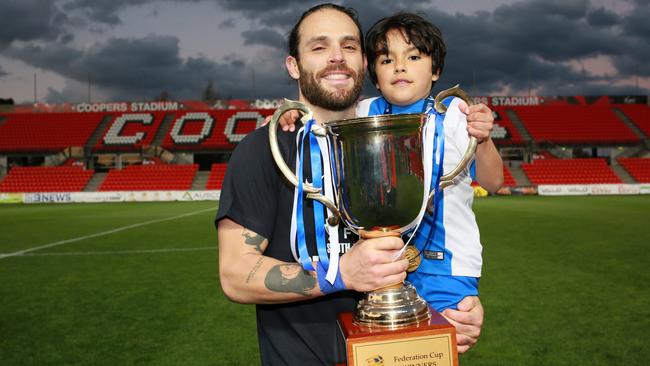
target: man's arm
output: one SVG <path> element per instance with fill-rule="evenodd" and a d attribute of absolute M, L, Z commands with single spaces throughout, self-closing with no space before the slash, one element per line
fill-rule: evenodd
<path fill-rule="evenodd" d="M 503 163 L 494 143 L 490 137 L 490 133 L 493 128 L 494 118 L 491 109 L 483 104 L 478 104 L 470 106 L 463 102 L 459 106 L 462 112 L 467 115 L 468 133 L 478 139 L 479 144 L 476 150 L 476 179 L 479 184 L 489 192 L 494 192 L 500 188 L 503 183 Z"/>
<path fill-rule="evenodd" d="M 218 222 L 219 254 L 219 268 L 221 285 L 226 296 L 234 302 L 264 304 L 293 302 L 324 295 L 319 288 L 316 272 L 304 270 L 299 263 L 288 263 L 263 255 L 268 245 L 267 239 L 229 219 L 225 218 Z M 347 289 L 366 291 L 403 281 L 408 260 L 404 259 L 392 262 L 392 256 L 404 245 L 400 238 L 389 237 L 358 241 L 340 260 L 341 275 Z"/>

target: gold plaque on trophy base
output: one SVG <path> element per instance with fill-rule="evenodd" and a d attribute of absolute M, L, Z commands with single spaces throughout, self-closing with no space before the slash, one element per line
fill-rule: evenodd
<path fill-rule="evenodd" d="M 455 328 L 443 317 L 433 309 L 430 309 L 432 315 L 430 319 L 411 326 L 395 329 L 391 329 L 361 326 L 353 324 L 353 313 L 343 313 L 338 316 L 338 323 L 346 344 L 347 360 L 347 366 L 388 365 L 400 366 L 415 365 L 458 366 L 458 358 Z"/>

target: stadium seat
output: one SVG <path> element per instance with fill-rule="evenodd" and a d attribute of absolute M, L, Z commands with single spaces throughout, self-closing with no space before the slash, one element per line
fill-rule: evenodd
<path fill-rule="evenodd" d="M 0 192 L 77 192 L 83 190 L 94 173 L 94 170 L 87 170 L 82 167 L 74 166 L 56 166 L 54 167 L 15 167 L 10 170 L 8 174 L 0 183 Z"/>
<path fill-rule="evenodd" d="M 4 123 L 0 125 L 0 151 L 5 152 L 55 152 L 71 146 L 83 146 L 101 121 L 103 114 L 99 113 L 19 113 L 5 115 Z"/>
<path fill-rule="evenodd" d="M 160 164 L 153 164 L 149 165 L 136 165 L 128 166 L 121 170 L 111 169 L 99 189 L 101 191 L 127 191 L 150 190 L 190 190 L 198 168 L 198 164 L 182 165 Z"/>
<path fill-rule="evenodd" d="M 650 158 L 619 158 L 618 161 L 635 180 L 640 183 L 650 183 Z"/>
<path fill-rule="evenodd" d="M 650 137 L 650 106 L 641 104 L 632 104 L 628 105 L 617 105 L 616 107 L 622 111 L 636 126 L 646 134 L 646 136 Z"/>
<path fill-rule="evenodd" d="M 522 164 L 522 168 L 532 184 L 536 185 L 545 184 L 612 184 L 622 183 L 619 177 L 613 172 L 604 159 L 600 158 L 589 158 L 585 159 L 541 159 L 529 164 Z"/>
<path fill-rule="evenodd" d="M 210 174 L 208 180 L 206 184 L 206 190 L 220 190 L 222 187 L 222 183 L 225 176 L 227 165 L 226 163 L 216 163 L 212 165 Z"/>
<path fill-rule="evenodd" d="M 524 142 L 522 137 L 512 121 L 509 118 L 505 107 L 500 107 L 495 106 L 491 107 L 496 114 L 495 125 L 491 135 L 494 142 L 498 145 L 503 145 L 520 144 Z"/>
<path fill-rule="evenodd" d="M 508 187 L 513 187 L 517 186 L 517 182 L 516 181 L 512 175 L 508 166 L 504 164 L 503 166 L 503 170 L 504 178 L 503 186 Z"/>
<path fill-rule="evenodd" d="M 641 140 L 617 117 L 610 107 L 602 106 L 578 105 L 546 105 L 531 107 L 512 107 L 524 124 L 533 139 L 537 142 L 549 142 L 559 144 L 583 143 L 606 144 L 618 144 L 637 143 Z"/>

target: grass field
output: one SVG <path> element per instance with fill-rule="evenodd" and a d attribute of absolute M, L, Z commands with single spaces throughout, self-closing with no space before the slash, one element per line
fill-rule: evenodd
<path fill-rule="evenodd" d="M 0 307 L 0 365 L 254 365 L 259 363 L 253 306 L 232 304 L 222 295 L 218 280 L 216 231 L 211 223 L 217 207 L 214 202 L 173 203 L 8 205 L 0 207 Z M 461 365 L 647 365 L 650 358 L 649 330 L 650 326 L 650 196 L 623 197 L 493 197 L 477 200 L 475 206 L 484 244 L 484 276 L 479 287 L 486 312 L 484 331 L 478 346 L 461 358 Z"/>

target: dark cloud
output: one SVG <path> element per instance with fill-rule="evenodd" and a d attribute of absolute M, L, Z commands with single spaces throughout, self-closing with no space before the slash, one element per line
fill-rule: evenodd
<path fill-rule="evenodd" d="M 7 71 L 6 73 L 0 66 L 0 78 L 4 77 L 4 76 L 8 75 Z"/>
<path fill-rule="evenodd" d="M 74 83 L 91 83 L 94 88 L 101 88 L 113 100 L 137 100 L 150 99 L 166 90 L 172 97 L 180 99 L 198 99 L 207 81 L 212 80 L 218 93 L 224 97 L 241 98 L 250 97 L 253 91 L 259 94 L 266 93 L 261 87 L 272 85 L 271 93 L 282 93 L 290 96 L 292 88 L 281 68 L 282 55 L 275 52 L 265 52 L 265 56 L 248 61 L 236 55 L 230 55 L 217 62 L 201 57 L 182 59 L 179 55 L 178 39 L 170 36 L 156 36 L 152 35 L 138 39 L 111 39 L 104 43 L 97 44 L 83 51 L 71 47 L 58 44 L 51 44 L 40 46 L 33 45 L 8 49 L 6 54 L 36 67 L 52 71 L 69 80 L 70 84 L 62 92 L 48 91 L 48 97 L 54 102 L 66 97 L 75 98 L 85 98 L 84 94 L 79 92 Z"/>
<path fill-rule="evenodd" d="M 232 28 L 236 26 L 236 20 L 232 18 L 230 18 L 220 23 L 218 26 L 221 29 L 225 29 Z"/>
<path fill-rule="evenodd" d="M 286 39 L 285 36 L 271 29 L 267 29 L 253 30 L 241 32 L 244 39 L 244 45 L 260 45 L 269 46 L 274 48 L 281 49 L 285 46 Z"/>
<path fill-rule="evenodd" d="M 0 12 L 6 20 L 0 30 L 0 54 L 57 74 L 67 79 L 64 89 L 48 91 L 48 100 L 59 101 L 83 98 L 88 80 L 112 100 L 135 100 L 150 99 L 164 90 L 177 99 L 197 99 L 210 79 L 220 96 L 238 98 L 295 96 L 296 87 L 284 68 L 286 34 L 304 11 L 320 1 L 216 0 L 215 8 L 232 12 L 232 17 L 218 25 L 220 29 L 236 27 L 244 17 L 252 28 L 241 31 L 245 47 L 264 46 L 254 57 L 247 58 L 234 54 L 215 60 L 203 56 L 181 58 L 179 40 L 176 36 L 153 35 L 135 39 L 115 38 L 84 48 L 74 44 L 74 28 L 99 29 L 120 24 L 120 14 L 126 9 L 164 0 L 70 0 L 66 2 L 52 0 L 0 1 Z M 338 3 L 357 9 L 364 31 L 380 18 L 404 10 L 421 13 L 442 29 L 448 48 L 446 67 L 436 89 L 446 88 L 458 83 L 477 96 L 503 91 L 515 94 L 532 90 L 544 94 L 615 94 L 636 92 L 635 85 L 620 85 L 621 80 L 633 80 L 637 76 L 650 76 L 650 49 L 647 45 L 650 34 L 650 8 L 647 0 L 627 0 L 634 9 L 628 13 L 616 13 L 584 0 L 516 0 L 489 11 L 454 13 L 446 12 L 443 1 L 401 0 L 376 2 L 345 0 Z M 616 73 L 604 76 L 581 68 L 578 62 L 598 57 L 610 61 Z M 368 82 L 364 91 L 367 95 L 376 93 Z M 188 3 L 200 0 L 167 0 Z"/>
<path fill-rule="evenodd" d="M 68 16 L 57 7 L 54 0 L 9 0 L 0 2 L 0 12 L 2 20 L 0 26 L 0 50 L 15 41 L 54 40 L 64 33 L 65 24 L 68 20 Z"/>
<path fill-rule="evenodd" d="M 607 27 L 616 25 L 620 23 L 620 18 L 617 14 L 603 8 L 598 8 L 587 13 L 587 20 L 590 25 L 597 27 Z"/>
<path fill-rule="evenodd" d="M 650 5 L 647 0 L 643 5 L 641 0 L 638 5 L 630 14 L 630 15 L 624 18 L 624 23 L 623 27 L 625 35 L 642 38 L 647 42 L 650 38 Z"/>
<path fill-rule="evenodd" d="M 63 7 L 66 11 L 74 11 L 85 15 L 88 19 L 92 21 L 114 26 L 120 24 L 121 20 L 117 13 L 125 7 L 143 5 L 149 3 L 158 2 L 155 0 L 106 0 L 73 0 L 64 4 Z"/>
<path fill-rule="evenodd" d="M 650 48 L 642 45 L 635 37 L 650 39 L 648 7 L 641 7 L 648 0 L 636 0 L 638 9 L 625 18 L 602 8 L 594 8 L 588 0 L 567 1 L 561 0 L 538 0 L 518 1 L 497 7 L 491 12 L 484 11 L 466 14 L 444 12 L 438 3 L 413 0 L 369 3 L 361 0 L 348 0 L 340 3 L 358 10 L 360 21 L 365 31 L 380 18 L 404 10 L 421 13 L 442 29 L 448 46 L 447 67 L 439 83 L 440 88 L 450 86 L 458 82 L 477 93 L 486 94 L 501 90 L 509 90 L 514 93 L 543 88 L 560 94 L 570 92 L 582 85 L 582 89 L 596 91 L 607 94 L 608 90 L 619 91 L 600 81 L 601 77 L 593 75 L 588 69 L 584 71 L 571 67 L 566 63 L 603 56 L 610 58 L 622 77 L 634 75 L 647 75 L 648 64 L 643 61 Z M 291 1 L 285 3 L 260 1 L 254 5 L 233 0 L 220 2 L 229 9 L 240 12 L 264 25 L 288 31 L 304 10 L 315 4 Z M 365 93 L 375 93 L 373 85 L 366 85 Z M 255 33 L 245 32 L 245 39 Z M 252 11 L 258 7 L 264 11 Z"/>

